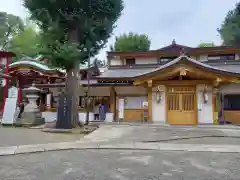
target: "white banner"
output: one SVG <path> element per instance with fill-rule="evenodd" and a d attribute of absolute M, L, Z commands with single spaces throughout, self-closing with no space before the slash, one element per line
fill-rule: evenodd
<path fill-rule="evenodd" d="M 119 108 L 119 119 L 124 119 L 124 102 L 125 104 L 124 99 L 119 99 L 118 110 Z"/>

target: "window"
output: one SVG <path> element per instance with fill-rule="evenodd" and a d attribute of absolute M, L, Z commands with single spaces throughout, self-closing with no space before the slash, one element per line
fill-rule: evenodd
<path fill-rule="evenodd" d="M 209 61 L 214 60 L 221 60 L 219 61 L 223 60 L 226 61 L 231 60 L 235 60 L 235 54 L 228 54 L 226 55 L 208 55 L 208 60 L 211 60 Z"/>
<path fill-rule="evenodd" d="M 240 95 L 225 95 L 224 98 L 224 110 L 240 110 Z"/>
<path fill-rule="evenodd" d="M 132 59 L 126 59 L 126 65 L 134 65 L 135 63 L 135 59 L 134 58 Z"/>

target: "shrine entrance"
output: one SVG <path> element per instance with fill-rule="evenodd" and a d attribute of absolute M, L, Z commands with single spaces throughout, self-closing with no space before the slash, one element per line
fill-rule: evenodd
<path fill-rule="evenodd" d="M 172 86 L 167 88 L 167 102 L 166 100 L 167 106 L 166 105 L 167 111 L 167 116 L 168 124 L 175 125 L 195 125 L 197 124 L 197 120 L 196 95 L 196 88 L 195 86 L 189 87 L 185 86 L 185 87 L 176 86 Z"/>

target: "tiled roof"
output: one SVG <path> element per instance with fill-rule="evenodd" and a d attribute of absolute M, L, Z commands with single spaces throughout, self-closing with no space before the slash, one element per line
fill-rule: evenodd
<path fill-rule="evenodd" d="M 186 60 L 191 63 L 192 63 L 196 66 L 204 68 L 220 73 L 225 73 L 229 74 L 240 75 L 240 64 L 238 65 L 218 65 L 217 63 L 213 65 L 209 65 L 198 61 L 188 57 L 189 56 L 182 55 L 177 58 L 161 66 L 159 64 L 159 67 L 152 68 L 126 69 L 110 69 L 105 71 L 102 75 L 98 76 L 100 78 L 131 78 L 141 76 L 158 71 L 162 70 L 168 67 L 170 67 L 182 61 L 182 60 Z"/>
<path fill-rule="evenodd" d="M 143 73 L 147 73 L 156 69 L 157 68 L 142 68 L 140 69 L 110 69 L 105 71 L 102 75 L 98 76 L 100 78 L 129 78 L 137 76 L 142 74 Z"/>

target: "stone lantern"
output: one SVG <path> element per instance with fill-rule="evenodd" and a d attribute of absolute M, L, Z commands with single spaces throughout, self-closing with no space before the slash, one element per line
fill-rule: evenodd
<path fill-rule="evenodd" d="M 38 106 L 37 105 L 37 100 L 39 97 L 39 93 L 42 91 L 34 86 L 36 85 L 34 84 L 32 84 L 32 86 L 28 88 L 23 89 L 24 94 L 25 92 L 26 98 L 27 98 L 29 103 L 24 107 L 24 112 L 23 112 L 21 120 L 20 119 L 21 125 L 27 126 L 31 126 L 44 124 L 44 118 L 42 118 L 40 110 Z"/>

